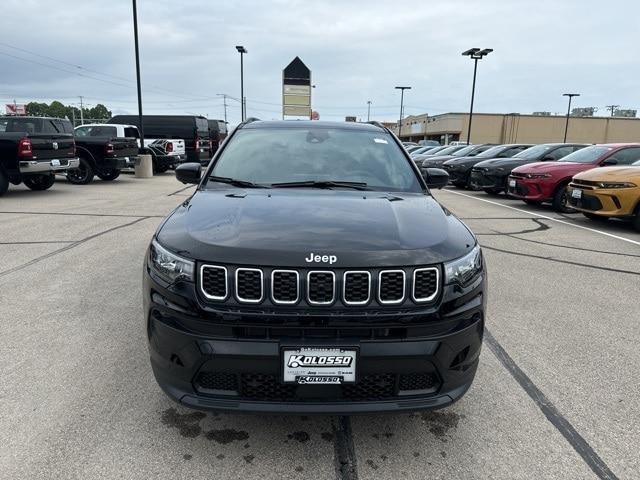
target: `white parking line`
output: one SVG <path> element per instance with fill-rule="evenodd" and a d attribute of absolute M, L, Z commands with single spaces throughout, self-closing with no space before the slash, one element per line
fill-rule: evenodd
<path fill-rule="evenodd" d="M 443 189 L 442 191 L 466 197 L 487 203 L 531 215 L 537 217 L 542 218 L 556 222 L 596 233 L 640 246 L 640 241 L 638 241 L 606 232 L 596 229 L 579 225 L 552 217 L 518 208 L 502 204 L 501 203 L 454 191 L 447 189 Z"/>

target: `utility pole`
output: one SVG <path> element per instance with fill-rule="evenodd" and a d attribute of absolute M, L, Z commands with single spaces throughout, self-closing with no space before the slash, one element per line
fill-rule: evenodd
<path fill-rule="evenodd" d="M 412 88 L 409 86 L 396 86 L 395 89 L 397 89 L 401 90 L 400 114 L 400 116 L 398 126 L 398 137 L 401 141 L 402 117 L 403 119 L 403 103 L 404 91 Z"/>
<path fill-rule="evenodd" d="M 141 82 L 140 69 L 139 51 L 138 32 L 137 9 L 136 0 L 132 0 L 133 6 L 134 39 L 136 67 L 137 86 L 138 106 L 138 128 L 140 135 L 140 146 L 143 150 L 145 146 L 144 141 L 143 117 L 142 104 Z"/>
<path fill-rule="evenodd" d="M 85 124 L 84 123 L 83 116 L 83 96 L 79 96 L 80 100 L 80 117 L 81 125 Z"/>
<path fill-rule="evenodd" d="M 606 108 L 611 111 L 610 116 L 613 117 L 614 115 L 614 110 L 620 107 L 620 105 L 607 105 Z"/>
<path fill-rule="evenodd" d="M 367 122 L 371 121 L 370 120 L 370 111 L 371 103 L 373 103 L 369 100 L 370 101 L 367 101 L 368 108 L 367 113 Z"/>

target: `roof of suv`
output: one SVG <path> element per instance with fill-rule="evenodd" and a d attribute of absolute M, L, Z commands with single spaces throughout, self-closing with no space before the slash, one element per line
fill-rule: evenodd
<path fill-rule="evenodd" d="M 291 120 L 265 121 L 256 120 L 243 124 L 241 128 L 252 129 L 266 128 L 270 129 L 279 128 L 301 128 L 320 127 L 337 129 L 365 131 L 379 132 L 384 131 L 383 127 L 368 123 L 350 122 L 341 122 L 302 120 Z"/>

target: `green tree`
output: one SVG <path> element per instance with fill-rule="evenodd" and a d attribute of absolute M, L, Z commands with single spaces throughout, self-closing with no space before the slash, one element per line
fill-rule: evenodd
<path fill-rule="evenodd" d="M 47 116 L 49 107 L 46 103 L 35 102 L 31 102 L 26 105 L 26 111 L 27 115 L 36 116 Z"/>
<path fill-rule="evenodd" d="M 88 110 L 85 114 L 86 116 L 88 113 L 88 117 L 92 119 L 102 119 L 106 120 L 110 118 L 112 112 L 107 109 L 103 104 L 97 104 L 96 106 Z"/>

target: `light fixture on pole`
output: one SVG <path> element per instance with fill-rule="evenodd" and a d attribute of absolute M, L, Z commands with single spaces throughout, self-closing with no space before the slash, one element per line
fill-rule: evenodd
<path fill-rule="evenodd" d="M 568 107 L 566 117 L 565 125 L 564 138 L 563 143 L 566 143 L 567 139 L 568 126 L 569 120 L 572 101 L 572 98 L 575 97 L 580 96 L 580 94 L 574 93 L 564 93 L 563 96 L 565 96 L 569 98 L 568 103 Z"/>
<path fill-rule="evenodd" d="M 409 86 L 396 86 L 395 89 L 397 89 L 401 90 L 400 116 L 398 127 L 398 138 L 402 139 L 401 138 L 402 119 L 403 117 L 403 104 L 404 90 L 407 90 L 413 88 Z"/>
<path fill-rule="evenodd" d="M 249 52 L 243 46 L 235 46 L 236 50 L 240 53 L 240 59 L 241 89 L 241 94 L 240 98 L 241 102 L 241 118 L 243 122 L 246 117 L 246 101 L 244 95 L 244 88 L 243 65 L 243 55 Z"/>
<path fill-rule="evenodd" d="M 484 49 L 476 48 L 472 48 L 461 53 L 463 56 L 467 56 L 474 60 L 474 68 L 470 109 L 468 127 L 467 140 L 467 144 L 471 144 L 471 129 L 472 121 L 475 90 L 477 67 L 478 61 L 493 51 L 493 49 L 489 48 Z"/>

